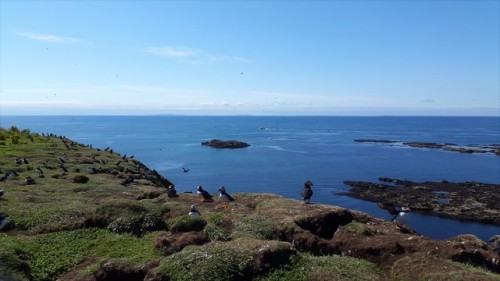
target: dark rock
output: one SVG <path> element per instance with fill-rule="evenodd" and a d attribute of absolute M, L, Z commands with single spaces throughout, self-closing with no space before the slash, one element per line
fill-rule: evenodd
<path fill-rule="evenodd" d="M 117 280 L 138 281 L 142 281 L 146 275 L 149 270 L 145 267 L 141 267 L 132 265 L 123 261 L 117 260 L 112 260 L 101 263 L 100 268 L 93 274 L 96 281 L 110 281 Z"/>
<path fill-rule="evenodd" d="M 353 140 L 356 142 L 383 143 L 399 143 L 403 145 L 418 148 L 439 149 L 447 151 L 463 153 L 471 154 L 472 153 L 492 153 L 500 156 L 500 146 L 496 144 L 478 146 L 476 145 L 472 145 L 460 146 L 454 143 L 445 143 L 423 142 L 404 142 L 402 143 L 398 141 L 389 140 L 367 139 L 357 139 Z"/>
<path fill-rule="evenodd" d="M 489 248 L 490 247 L 495 252 L 499 254 L 500 256 L 500 235 L 495 235 L 490 238 Z"/>
<path fill-rule="evenodd" d="M 474 182 L 456 183 L 452 183 L 447 181 L 435 182 L 414 182 L 406 180 L 393 179 L 389 178 L 379 178 L 384 182 L 391 182 L 395 184 L 394 186 L 377 183 L 360 181 L 345 181 L 343 183 L 352 187 L 349 191 L 340 194 L 364 200 L 380 203 L 386 203 L 398 206 L 407 206 L 414 210 L 428 214 L 458 219 L 475 221 L 489 224 L 500 225 L 500 210 L 497 203 L 500 202 L 500 184 L 490 184 Z"/>
<path fill-rule="evenodd" d="M 86 176 L 82 175 L 78 175 L 74 177 L 72 181 L 75 183 L 80 183 L 84 184 L 88 182 L 89 180 L 90 179 Z"/>
<path fill-rule="evenodd" d="M 379 143 L 396 143 L 400 141 L 389 140 L 385 140 L 369 139 L 356 139 L 353 141 L 358 142 L 362 142 Z"/>
<path fill-rule="evenodd" d="M 250 144 L 243 142 L 234 140 L 222 141 L 224 140 L 213 139 L 213 140 L 200 143 L 203 145 L 208 146 L 209 146 L 213 148 L 229 148 L 233 149 L 238 148 L 245 148 L 250 146 Z"/>
<path fill-rule="evenodd" d="M 155 243 L 155 248 L 161 250 L 165 255 L 169 255 L 173 253 L 181 251 L 185 247 L 191 245 L 201 245 L 210 242 L 208 238 L 206 233 L 197 231 L 191 231 L 187 232 L 175 233 L 171 235 L 162 234 L 156 238 Z"/>
<path fill-rule="evenodd" d="M 296 224 L 303 229 L 308 230 L 319 237 L 327 239 L 332 239 L 333 235 L 337 230 L 339 226 L 348 224 L 354 219 L 353 215 L 347 210 L 342 211 L 344 212 L 330 212 L 325 214 L 321 216 L 308 217 L 304 217 L 294 220 Z"/>

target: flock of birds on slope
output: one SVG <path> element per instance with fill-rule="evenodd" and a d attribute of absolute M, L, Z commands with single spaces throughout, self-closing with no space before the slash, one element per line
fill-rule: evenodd
<path fill-rule="evenodd" d="M 100 153 L 105 152 L 111 154 L 115 154 L 109 147 L 103 150 L 97 148 L 93 148 L 92 145 L 82 145 L 70 140 L 65 137 L 52 134 L 40 134 L 48 140 L 52 138 L 57 138 L 67 150 L 77 150 L 82 147 L 92 148 L 99 153 L 93 153 L 78 160 L 72 159 L 65 153 L 50 160 L 46 160 L 42 162 L 38 161 L 33 162 L 24 157 L 16 157 L 13 163 L 17 166 L 33 164 L 38 162 L 42 164 L 33 170 L 40 179 L 45 178 L 44 168 L 51 171 L 60 169 L 61 173 L 51 173 L 50 177 L 57 179 L 64 179 L 72 172 L 80 172 L 79 168 L 71 165 L 76 164 L 90 164 L 85 170 L 91 174 L 112 174 L 120 178 L 124 179 L 120 184 L 126 187 L 134 183 L 134 179 L 147 179 L 151 181 L 157 186 L 166 186 L 168 181 L 155 170 L 151 170 L 142 163 L 134 159 L 134 156 L 123 155 L 119 161 L 107 167 L 98 167 L 92 165 L 106 165 L 109 160 L 99 159 L 96 158 Z M 0 184 L 17 178 L 21 175 L 14 169 L 10 169 L 6 171 L 0 170 Z M 0 212 L 0 230 L 5 227 L 8 221 L 7 219 L 8 215 L 4 212 Z M 24 185 L 33 185 L 37 184 L 34 174 L 24 178 Z M 122 163 L 129 162 L 129 159 L 135 168 L 129 168 L 122 166 Z M 53 141 L 45 148 L 49 149 L 61 145 Z M 4 189 L 0 189 L 0 201 L 5 199 L 2 198 L 6 192 Z M 75 177 L 72 182 L 77 182 Z M 31 170 L 28 166 L 25 170 Z M 43 164 L 44 169 L 40 168 Z"/>
<path fill-rule="evenodd" d="M 136 178 L 151 178 L 151 176 L 158 175 L 157 171 L 147 169 L 141 162 L 135 161 L 139 166 L 139 171 L 135 172 L 125 168 L 120 169 L 124 174 L 128 175 L 120 184 L 124 186 L 131 186 Z M 310 181 L 305 181 L 301 194 L 305 204 L 309 204 L 313 194 L 312 187 L 313 183 Z M 227 193 L 225 187 L 222 186 L 218 189 L 219 193 L 219 200 L 224 203 L 223 208 L 227 209 L 230 203 L 234 201 L 233 197 Z M 213 196 L 200 185 L 196 187 L 196 194 L 201 198 L 201 202 L 213 202 Z M 69 173 L 66 162 L 66 156 L 58 156 L 56 160 L 57 168 L 62 169 L 62 174 L 56 177 L 62 176 L 63 177 Z M 0 177 L 0 182 L 4 182 L 20 175 L 14 170 L 10 170 Z M 104 171 L 103 168 L 97 168 L 89 165 L 86 170 L 89 174 L 106 173 L 110 173 L 110 171 Z M 25 165 L 29 164 L 29 160 L 25 157 L 18 157 L 13 161 L 17 165 Z M 5 212 L 0 212 L 0 230 L 7 224 L 7 216 Z M 77 144 L 63 137 L 59 137 L 66 148 L 69 149 Z M 178 196 L 174 186 L 170 185 L 167 189 L 167 197 L 176 197 Z M 39 178 L 44 178 L 45 174 L 41 166 L 36 166 L 35 171 Z M 32 185 L 36 184 L 35 179 L 28 175 L 24 181 L 24 185 Z M 201 215 L 195 205 L 192 205 L 189 215 L 194 216 Z M 133 159 L 133 156 L 127 157 L 125 154 L 115 166 L 120 168 L 121 162 L 128 162 L 128 159 Z M 54 169 L 49 160 L 43 162 L 44 168 L 50 169 Z M 96 163 L 106 164 L 103 159 L 96 159 L 94 154 L 92 161 Z M 191 170 L 182 166 L 182 170 L 185 174 Z M 113 150 L 108 147 L 103 150 L 112 154 Z M 5 194 L 4 189 L 0 189 L 0 198 Z M 54 134 L 49 137 L 57 137 Z M 52 146 L 58 146 L 54 142 Z M 92 146 L 87 146 L 91 148 Z M 145 171 L 145 173 L 140 173 Z M 152 173 L 155 175 L 150 175 Z"/>
<path fill-rule="evenodd" d="M 226 187 L 222 186 L 218 189 L 219 193 L 219 199 L 224 203 L 223 208 L 226 209 L 228 208 L 228 204 L 236 200 L 232 196 L 227 193 L 225 188 Z M 303 191 L 301 193 L 305 204 L 310 204 L 310 199 L 313 195 L 312 186 L 313 185 L 311 181 L 306 181 L 304 185 Z M 201 198 L 201 202 L 213 202 L 213 195 L 206 191 L 200 184 L 196 188 L 197 195 Z M 192 204 L 188 215 L 193 216 L 200 216 L 201 214 L 199 210 L 197 209 L 195 204 Z M 169 197 L 173 197 L 177 196 L 174 185 L 169 185 L 167 193 Z"/>
<path fill-rule="evenodd" d="M 134 179 L 139 178 L 149 178 L 158 177 L 164 179 L 154 170 L 150 170 L 144 165 L 138 161 L 134 161 L 138 165 L 139 171 L 133 171 L 127 168 L 123 168 L 121 172 L 129 176 L 121 182 L 121 185 L 128 186 L 134 183 Z M 404 228 L 407 215 L 410 209 L 403 206 L 400 210 L 396 210 L 393 206 L 389 211 L 393 217 L 391 221 L 395 222 L 396 226 Z M 308 180 L 304 184 L 301 194 L 304 204 L 309 204 L 313 193 L 312 187 L 313 183 Z M 223 208 L 227 209 L 229 203 L 235 200 L 232 196 L 227 193 L 225 187 L 222 186 L 218 189 L 219 193 L 219 199 L 224 203 Z M 213 196 L 200 185 L 196 188 L 197 195 L 201 198 L 201 202 L 213 202 Z M 57 167 L 63 171 L 62 175 L 66 175 L 69 171 L 65 165 L 66 161 L 64 157 L 60 156 L 57 159 Z M 0 178 L 0 182 L 4 182 L 12 178 L 20 176 L 14 170 L 10 170 Z M 92 166 L 88 166 L 86 170 L 89 174 L 105 173 L 110 171 L 103 171 L 102 168 L 96 168 Z M 178 197 L 174 185 L 167 186 L 167 197 Z M 7 216 L 5 212 L 0 212 L 0 230 L 7 224 Z M 15 165 L 29 164 L 28 158 L 23 157 L 19 157 L 15 159 Z M 190 210 L 189 215 L 193 216 L 197 216 L 201 215 L 199 211 L 193 203 Z M 77 144 L 71 141 L 68 143 L 66 138 L 59 137 L 63 142 L 64 146 L 68 149 Z M 35 172 L 39 178 L 44 178 L 45 175 L 41 167 L 36 167 Z M 124 155 L 119 162 L 114 165 L 120 168 L 121 162 L 128 162 L 128 159 L 133 159 L 133 156 L 128 157 Z M 25 185 L 30 185 L 35 184 L 35 180 L 29 176 L 25 180 Z M 97 160 L 94 155 L 92 161 L 106 164 L 103 159 Z M 49 165 L 48 160 L 43 163 L 44 167 L 52 169 Z M 183 173 L 187 173 L 191 170 L 182 166 Z M 113 150 L 108 147 L 103 150 L 112 154 Z M 0 198 L 4 195 L 5 191 L 0 188 Z M 91 144 L 89 147 L 92 148 Z"/>
<path fill-rule="evenodd" d="M 314 191 L 312 189 L 313 183 L 309 180 L 304 183 L 303 191 L 302 189 L 301 195 L 303 199 L 303 204 L 309 204 Z M 231 195 L 227 193 L 225 188 L 226 187 L 222 186 L 218 189 L 219 193 L 219 199 L 224 203 L 223 208 L 227 209 L 229 203 L 235 200 Z M 201 202 L 213 202 L 213 195 L 206 191 L 200 184 L 196 188 L 197 195 L 201 198 Z M 170 185 L 167 189 L 167 193 L 168 197 L 178 197 L 177 192 L 174 185 Z M 190 210 L 189 215 L 193 216 L 197 216 L 202 215 L 193 203 Z M 187 173 L 191 170 L 181 166 L 183 173 Z"/>

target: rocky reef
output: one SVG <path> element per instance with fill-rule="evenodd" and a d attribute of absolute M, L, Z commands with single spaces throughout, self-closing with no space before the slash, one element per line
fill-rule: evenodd
<path fill-rule="evenodd" d="M 225 148 L 234 149 L 241 148 L 245 148 L 250 146 L 250 144 L 244 142 L 233 140 L 224 140 L 215 139 L 208 141 L 200 143 L 202 144 L 202 145 L 220 149 Z"/>
<path fill-rule="evenodd" d="M 8 130 L 0 129 L 0 148 L 3 154 L 0 160 L 0 187 L 5 191 L 0 200 L 0 212 L 7 212 L 8 222 L 0 234 L 0 280 L 71 281 L 140 280 L 148 281 L 181 280 L 257 280 L 261 281 L 284 280 L 449 280 L 459 276 L 464 280 L 500 280 L 500 266 L 497 243 L 494 249 L 473 235 L 462 235 L 444 240 L 434 240 L 397 228 L 393 223 L 359 212 L 338 207 L 313 203 L 309 204 L 275 195 L 240 193 L 232 194 L 235 201 L 228 204 L 219 200 L 204 202 L 194 194 L 179 192 L 177 197 L 169 196 L 168 185 L 173 184 L 131 156 L 121 155 L 109 148 L 101 149 L 79 144 L 64 137 L 37 134 L 12 128 Z M 194 203 L 201 215 L 197 216 L 188 215 Z M 24 179 L 29 176 L 37 180 L 28 186 Z M 73 181 L 84 176 L 86 181 Z"/>
<path fill-rule="evenodd" d="M 381 177 L 378 182 L 350 181 L 343 182 L 352 187 L 349 191 L 341 194 L 353 197 L 378 203 L 391 204 L 402 206 L 407 206 L 414 210 L 428 214 L 435 215 L 457 219 L 475 221 L 488 224 L 500 225 L 500 210 L 497 203 L 500 202 L 500 184 L 490 184 L 475 182 L 454 183 L 446 181 L 436 182 L 415 182 L 407 180 L 396 179 Z"/>
<path fill-rule="evenodd" d="M 439 149 L 447 151 L 472 154 L 473 153 L 493 153 L 500 157 L 500 144 L 476 145 L 472 144 L 466 145 L 460 145 L 452 143 L 445 143 L 423 142 L 404 142 L 392 140 L 370 139 L 355 139 L 354 142 L 367 143 L 397 144 L 416 148 Z"/>

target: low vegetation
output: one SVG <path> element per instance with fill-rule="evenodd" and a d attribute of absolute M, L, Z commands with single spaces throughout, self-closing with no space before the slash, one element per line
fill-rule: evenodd
<path fill-rule="evenodd" d="M 220 202 L 201 203 L 195 194 L 181 194 L 174 198 L 167 197 L 166 188 L 170 182 L 132 157 L 121 155 L 110 148 L 97 148 L 80 144 L 62 136 L 35 133 L 13 127 L 8 129 L 0 129 L 0 188 L 6 192 L 0 199 L 0 211 L 7 214 L 8 224 L 0 231 L 0 280 L 64 281 L 69 280 L 93 281 L 104 280 L 257 280 L 261 281 L 294 280 L 461 280 L 458 276 L 467 276 L 474 280 L 499 280 L 499 275 L 490 271 L 432 256 L 408 252 L 385 264 L 359 252 L 351 252 L 343 248 L 349 240 L 339 241 L 337 237 L 374 238 L 376 233 L 388 232 L 386 225 L 370 217 L 336 207 L 317 204 L 304 205 L 297 201 L 270 194 L 234 194 L 236 201 L 226 206 Z M 196 204 L 201 213 L 199 217 L 188 216 L 191 204 Z M 380 230 L 371 231 L 379 224 Z M 435 270 L 418 270 L 427 267 Z"/>

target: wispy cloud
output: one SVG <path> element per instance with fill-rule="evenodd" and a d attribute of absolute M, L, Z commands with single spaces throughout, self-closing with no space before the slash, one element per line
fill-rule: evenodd
<path fill-rule="evenodd" d="M 27 38 L 39 41 L 54 43 L 66 44 L 87 43 L 89 42 L 87 41 L 79 38 L 71 37 L 66 37 L 50 34 L 46 34 L 27 32 L 15 32 L 16 34 L 21 36 Z"/>
<path fill-rule="evenodd" d="M 201 50 L 192 48 L 182 47 L 163 46 L 161 47 L 150 47 L 146 49 L 147 52 L 158 55 L 163 57 L 172 58 L 190 58 L 199 56 L 204 52 Z"/>
<path fill-rule="evenodd" d="M 154 54 L 163 57 L 172 59 L 176 59 L 182 62 L 196 64 L 216 62 L 230 61 L 242 63 L 249 63 L 250 60 L 241 57 L 224 55 L 206 54 L 203 50 L 195 48 L 175 46 L 162 46 L 158 47 L 150 47 L 146 48 L 146 52 Z"/>
<path fill-rule="evenodd" d="M 435 103 L 435 100 L 433 99 L 426 99 L 422 100 L 422 103 L 427 103 L 428 104 Z"/>

